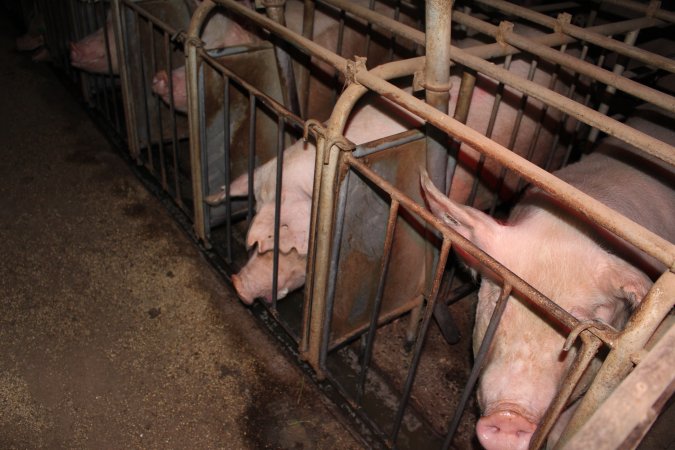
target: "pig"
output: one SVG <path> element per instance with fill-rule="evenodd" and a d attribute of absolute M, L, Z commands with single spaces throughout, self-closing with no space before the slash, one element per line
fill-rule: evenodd
<path fill-rule="evenodd" d="M 285 297 L 287 293 L 302 286 L 305 281 L 316 147 L 310 142 L 298 141 L 284 151 L 280 217 L 278 299 Z M 276 162 L 275 158 L 256 168 L 254 172 L 254 191 L 256 212 L 247 234 L 246 246 L 254 252 L 241 271 L 232 277 L 233 284 L 241 300 L 250 305 L 257 297 L 272 301 L 272 252 L 274 241 L 274 225 Z M 358 144 L 401 132 L 409 128 L 411 123 L 418 123 L 418 118 L 386 101 L 368 103 L 354 113 L 345 129 L 345 137 Z M 230 197 L 247 196 L 248 174 L 243 174 L 230 184 Z M 224 189 L 204 199 L 209 204 L 215 206 L 226 200 Z M 392 108 L 397 109 L 396 115 L 384 111 Z M 379 126 L 372 127 L 373 122 Z"/>
<path fill-rule="evenodd" d="M 479 210 L 453 202 L 435 188 L 423 173 L 421 183 L 430 210 L 447 226 L 457 231 L 579 320 L 595 319 L 618 328 L 623 326 L 631 309 L 642 300 L 652 285 L 652 279 L 667 268 L 663 265 L 607 232 L 584 221 L 580 214 L 568 208 L 538 188 L 530 188 L 503 225 Z M 527 449 L 533 433 L 557 391 L 562 378 L 573 359 L 574 349 L 567 354 L 561 350 L 565 337 L 518 299 L 516 294 L 509 300 L 489 351 L 477 390 L 477 398 L 483 414 L 475 428 L 481 444 L 487 449 Z M 556 172 L 556 176 L 671 242 L 675 241 L 675 209 L 674 170 L 615 138 L 606 138 L 597 150 L 580 161 Z M 473 337 L 474 353 L 478 351 L 500 292 L 500 286 L 493 273 L 474 266 L 482 275 Z M 643 107 L 626 123 L 665 142 L 675 143 L 674 117 L 666 117 L 653 107 Z M 569 409 L 558 420 L 550 439 L 554 441 L 570 417 Z"/>
<path fill-rule="evenodd" d="M 112 19 L 109 13 L 103 26 L 77 42 L 72 42 L 69 44 L 70 50 L 70 60 L 72 66 L 87 72 L 97 74 L 119 74 L 119 67 L 118 56 L 115 38 L 112 26 Z"/>
<path fill-rule="evenodd" d="M 207 48 L 212 49 L 242 45 L 252 45 L 260 42 L 260 38 L 225 15 L 217 12 L 206 24 L 202 38 Z M 330 111 L 328 98 L 332 99 L 331 82 L 335 69 L 326 63 L 316 59 L 312 63 L 309 105 L 305 116 L 323 119 L 327 117 Z M 157 72 L 153 78 L 152 90 L 169 105 L 171 93 L 176 111 L 186 112 L 187 107 L 185 66 L 172 70 L 173 94 L 169 88 L 169 74 L 164 70 Z M 335 13 L 324 5 L 320 5 L 315 11 L 313 41 L 319 45 L 332 51 L 336 51 L 339 21 Z M 365 38 L 361 30 L 357 31 L 358 25 L 347 20 L 344 34 L 341 55 L 351 59 L 365 49 Z M 303 2 L 295 0 L 286 1 L 285 12 L 286 27 L 301 35 L 302 31 L 304 9 Z M 373 43 L 372 47 L 377 47 L 372 53 L 371 58 L 372 64 L 378 64 L 384 61 L 385 50 Z M 387 6 L 378 4 L 377 10 L 384 15 L 391 15 L 392 11 Z M 400 19 L 405 23 L 412 23 L 412 17 L 403 14 Z M 368 0 L 360 0 L 356 3 L 368 7 Z"/>
<path fill-rule="evenodd" d="M 227 16 L 216 12 L 206 23 L 202 37 L 207 49 L 212 49 L 242 45 L 252 45 L 261 41 L 256 35 Z M 160 97 L 166 104 L 170 104 L 170 95 L 173 95 L 174 108 L 180 112 L 187 112 L 186 75 L 185 66 L 181 66 L 171 71 L 173 94 L 170 90 L 169 75 L 166 70 L 161 70 L 153 76 L 152 85 L 152 91 Z"/>
<path fill-rule="evenodd" d="M 423 123 L 418 117 L 406 112 L 385 100 L 379 100 L 377 105 L 367 105 L 352 115 L 345 130 L 345 136 L 357 144 L 367 142 L 409 129 L 420 127 Z M 250 248 L 257 244 L 258 254 L 272 248 L 271 240 L 262 246 L 257 236 L 273 236 L 273 217 L 275 172 L 276 158 L 257 169 L 254 175 L 255 195 L 258 213 L 251 226 L 246 244 Z M 311 202 L 311 184 L 313 180 L 313 165 L 304 165 L 303 170 L 296 170 L 293 166 L 300 160 L 291 156 L 297 151 L 297 144 L 286 150 L 284 162 L 284 175 L 282 195 L 282 217 L 286 206 L 286 196 L 299 185 L 303 188 L 304 211 L 308 209 Z M 496 85 L 493 80 L 479 75 L 467 122 L 469 126 L 479 131 L 485 132 L 493 102 Z M 256 289 L 236 290 L 246 303 L 252 302 L 256 295 L 269 299 L 272 287 L 272 274 L 263 270 L 261 264 L 254 263 L 253 258 L 234 279 L 239 286 L 256 286 Z M 473 170 L 478 161 L 478 153 L 463 143 L 460 149 L 459 165 L 449 191 L 450 198 L 463 203 L 468 198 L 473 180 Z M 499 112 L 492 138 L 504 146 L 509 142 L 521 97 L 507 87 Z M 513 147 L 514 152 L 524 156 L 528 153 L 532 134 L 542 112 L 541 103 L 530 100 L 527 104 L 518 136 Z M 302 248 L 288 246 L 285 242 L 289 234 L 307 239 L 310 219 L 309 215 L 301 214 L 294 218 L 294 229 L 280 235 L 280 248 L 295 248 L 302 258 L 294 258 L 292 262 L 286 259 L 282 251 L 280 267 L 289 264 L 306 265 L 306 241 Z M 538 143 L 540 149 L 548 150 L 553 140 L 552 130 L 556 128 L 561 113 L 550 109 L 546 113 L 543 127 Z M 460 84 L 460 74 L 453 73 L 451 77 L 452 84 L 449 107 L 449 111 L 453 111 Z M 528 73 L 529 65 L 525 60 L 513 59 L 510 70 L 523 75 Z M 288 272 L 299 276 L 291 283 L 280 279 L 279 284 L 298 286 L 304 284 L 304 271 L 287 268 Z M 215 206 L 224 200 L 223 190 L 206 198 L 208 203 Z M 542 84 L 547 84 L 551 76 L 541 70 L 536 70 L 534 80 Z M 491 203 L 490 196 L 484 194 L 478 197 L 477 204 L 483 209 Z M 499 169 L 497 164 L 486 164 L 484 169 L 496 175 Z M 310 144 L 304 153 L 313 161 L 315 149 Z M 546 154 L 535 152 L 536 162 L 543 164 Z M 267 186 L 268 195 L 259 195 L 258 186 Z M 236 180 L 230 188 L 239 195 L 247 194 L 231 188 L 241 180 Z M 509 181 L 509 186 L 515 190 L 516 178 Z M 478 41 L 467 41 L 464 46 L 476 45 Z M 265 211 L 265 219 L 259 218 L 261 211 Z M 286 179 L 289 173 L 296 174 L 291 178 Z M 280 289 L 280 293 L 287 293 L 286 289 Z"/>
<path fill-rule="evenodd" d="M 95 74 L 108 74 L 119 75 L 119 68 L 118 51 L 114 33 L 111 12 L 107 13 L 105 23 L 100 28 L 76 42 L 69 42 L 71 66 Z M 195 0 L 165 0 L 155 5 L 146 5 L 150 14 L 155 14 L 162 20 L 173 26 L 187 27 L 189 16 L 196 6 Z M 170 4 L 169 12 L 163 12 L 162 3 Z M 173 12 L 177 12 L 179 17 L 177 24 Z M 157 11 L 153 11 L 153 7 L 157 7 Z"/>

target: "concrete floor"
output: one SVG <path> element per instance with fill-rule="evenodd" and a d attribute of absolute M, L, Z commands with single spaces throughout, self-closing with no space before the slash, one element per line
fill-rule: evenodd
<path fill-rule="evenodd" d="M 17 31 L 2 17 L 0 27 L 0 309 L 0 448 L 228 448 L 350 449 L 362 447 L 324 404 L 317 389 L 233 295 L 233 290 L 213 272 L 184 232 L 177 226 L 153 196 L 149 195 L 47 65 L 32 63 L 29 55 L 13 51 Z"/>

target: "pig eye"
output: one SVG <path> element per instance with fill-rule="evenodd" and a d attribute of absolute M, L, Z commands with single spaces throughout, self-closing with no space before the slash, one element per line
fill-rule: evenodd
<path fill-rule="evenodd" d="M 452 225 L 456 226 L 459 225 L 459 222 L 448 213 L 443 213 L 442 217 L 445 222 Z"/>

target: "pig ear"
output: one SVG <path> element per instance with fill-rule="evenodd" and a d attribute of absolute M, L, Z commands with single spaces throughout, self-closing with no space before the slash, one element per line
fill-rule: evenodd
<path fill-rule="evenodd" d="M 601 278 L 605 284 L 605 292 L 610 292 L 614 297 L 625 301 L 632 307 L 637 306 L 647 294 L 653 283 L 643 272 L 637 269 L 620 258 L 610 254 L 611 260 L 602 274 Z"/>
<path fill-rule="evenodd" d="M 294 248 L 302 255 L 306 255 L 308 250 L 309 228 L 309 216 L 311 212 L 311 202 L 300 200 L 293 202 L 283 201 L 282 212 L 280 219 L 280 228 L 279 247 L 281 252 L 288 253 Z M 249 230 L 247 238 L 247 247 L 250 248 L 256 244 L 258 253 L 263 253 L 273 249 L 274 243 L 274 202 L 263 205 L 257 213 Z"/>
<path fill-rule="evenodd" d="M 233 181 L 230 185 L 230 197 L 246 196 L 248 192 L 248 174 L 245 173 Z M 205 197 L 204 201 L 211 206 L 215 206 L 226 200 L 225 186 L 221 186 L 217 193 Z"/>
<path fill-rule="evenodd" d="M 484 250 L 488 250 L 502 226 L 488 215 L 476 209 L 453 202 L 438 190 L 433 184 L 426 171 L 427 170 L 421 169 L 421 185 L 425 195 L 430 211 L 444 223 L 457 231 L 463 236 L 476 244 Z"/>

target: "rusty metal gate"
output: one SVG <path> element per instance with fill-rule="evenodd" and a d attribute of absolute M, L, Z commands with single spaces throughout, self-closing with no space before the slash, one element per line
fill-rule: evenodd
<path fill-rule="evenodd" d="M 626 414 L 623 433 L 593 437 L 586 430 L 605 415 L 612 397 L 646 381 L 640 368 L 655 358 L 643 349 L 675 305 L 675 246 L 548 173 L 586 154 L 602 132 L 632 145 L 672 168 L 675 163 L 675 148 L 612 118 L 619 99 L 631 107 L 646 102 L 670 114 L 675 113 L 675 97 L 655 80 L 667 81 L 675 69 L 674 59 L 639 48 L 643 37 L 661 37 L 660 30 L 672 30 L 675 16 L 657 3 L 611 0 L 589 4 L 538 2 L 528 9 L 500 0 L 456 1 L 451 13 L 449 2 L 426 1 L 427 34 L 399 22 L 401 10 L 415 11 L 414 4 L 396 1 L 386 17 L 371 1 L 364 4 L 340 0 L 304 1 L 304 12 L 309 19 L 313 8 L 327 8 L 339 24 L 339 42 L 350 19 L 363 34 L 367 47 L 373 41 L 402 51 L 366 63 L 353 56 L 370 50 L 327 48 L 233 0 L 206 0 L 194 13 L 186 33 L 152 15 L 140 2 L 112 1 L 112 21 L 120 50 L 120 89 L 110 72 L 94 84 L 97 110 L 110 111 L 104 92 L 120 90 L 124 100 L 124 123 L 108 112 L 136 161 L 144 165 L 179 207 L 192 219 L 195 235 L 221 264 L 228 277 L 246 264 L 246 233 L 255 216 L 253 172 L 263 164 L 277 158 L 271 174 L 274 189 L 270 301 L 255 305 L 288 334 L 301 358 L 345 400 L 345 408 L 366 427 L 368 445 L 402 448 L 471 448 L 478 411 L 472 394 L 507 302 L 524 302 L 568 336 L 568 346 L 581 339 L 576 358 L 529 445 L 541 449 L 587 368 L 600 351 L 608 355 L 560 440 L 564 448 L 636 446 L 648 429 L 672 392 L 672 351 L 657 343 L 654 353 L 670 357 L 653 372 L 653 394 Z M 519 278 L 498 261 L 427 211 L 419 190 L 419 166 L 426 166 L 435 185 L 464 203 L 498 216 L 528 183 L 667 266 L 621 331 L 597 322 L 581 322 Z M 279 299 L 281 214 L 285 147 L 303 135 L 316 145 L 305 286 L 285 298 Z M 499 300 L 472 363 L 468 341 L 476 302 L 474 281 L 464 275 L 452 253 L 456 250 L 481 262 L 498 279 Z M 404 132 L 354 144 L 345 137 L 348 118 L 361 98 L 368 104 L 383 102 L 390 113 L 393 105 L 415 114 Z M 207 48 L 201 36 L 214 11 L 222 11 L 237 23 L 254 24 L 274 36 L 227 48 Z M 336 68 L 330 89 L 345 86 L 326 123 L 316 122 L 307 93 L 314 74 L 288 65 L 308 65 L 308 59 Z M 163 69 L 169 74 L 180 64 L 172 46 L 185 44 L 188 116 L 177 114 L 172 93 L 167 105 L 149 92 L 153 73 Z M 476 93 L 488 83 L 496 99 L 484 114 L 485 128 L 473 129 L 466 124 Z M 65 42 L 96 27 L 75 34 L 69 18 L 66 37 L 47 36 L 69 75 Z M 248 175 L 248 194 L 233 200 L 228 189 L 235 178 Z M 496 112 L 510 100 L 513 104 L 512 122 L 500 123 Z M 204 201 L 222 188 L 225 202 L 215 208 Z M 102 26 L 105 15 L 102 3 L 88 4 Z M 397 84 L 426 90 L 426 103 Z M 540 135 L 550 132 L 544 154 L 535 151 Z M 451 86 L 447 68 L 451 62 L 461 83 Z M 517 135 L 528 119 L 532 122 L 528 141 Z M 537 83 L 540 69 L 552 74 L 544 86 Z M 456 98 L 454 110 L 446 110 L 449 90 Z M 462 172 L 459 162 L 469 159 L 471 171 Z M 313 33 L 308 20 L 301 32 L 308 37 Z M 525 73 L 513 74 L 522 60 Z M 500 127 L 510 131 L 500 142 Z M 617 388 L 636 363 L 638 368 Z M 283 62 L 282 47 L 292 61 Z M 543 106 L 532 113 L 532 103 Z"/>

